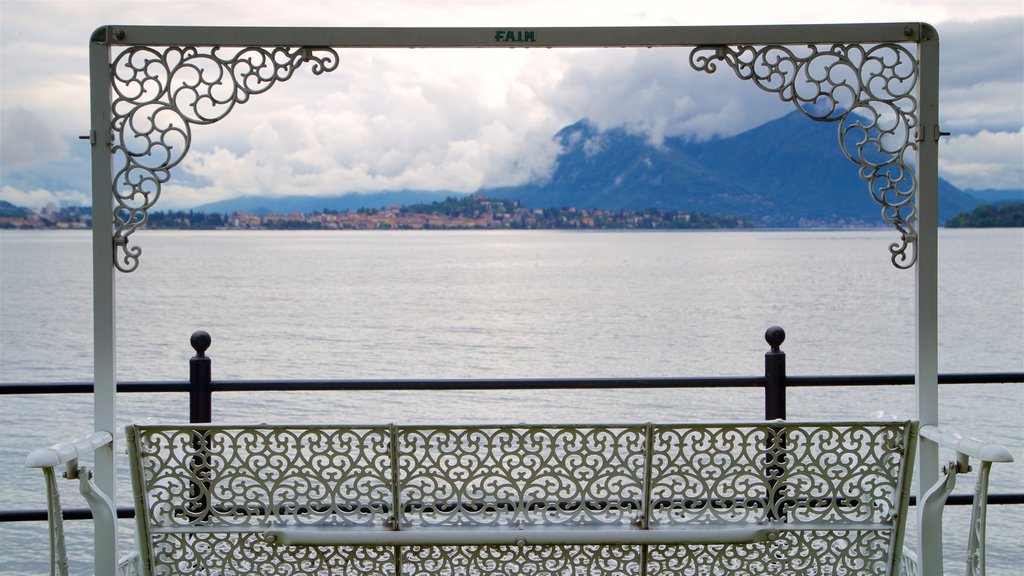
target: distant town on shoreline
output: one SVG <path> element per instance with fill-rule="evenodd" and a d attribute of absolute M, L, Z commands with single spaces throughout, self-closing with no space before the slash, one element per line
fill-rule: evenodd
<path fill-rule="evenodd" d="M 148 214 L 146 226 L 152 229 L 218 229 L 269 230 L 278 229 L 339 230 L 576 229 L 670 230 L 675 229 L 746 229 L 755 227 L 755 222 L 734 216 L 711 215 L 699 212 L 649 209 L 639 211 L 568 208 L 527 208 L 515 200 L 495 199 L 474 195 L 429 203 L 350 210 L 325 210 L 284 214 L 241 211 L 226 213 L 194 211 L 153 211 Z M 0 200 L 0 229 L 85 229 L 91 227 L 91 208 L 82 206 L 57 206 L 52 204 L 40 210 L 16 206 Z M 1000 205 L 982 205 L 956 216 L 945 223 L 946 227 L 1024 227 L 1024 203 L 1005 203 Z M 860 222 L 847 222 L 838 227 L 869 227 Z M 821 227 L 822 223 L 808 221 L 801 224 L 807 227 Z"/>
<path fill-rule="evenodd" d="M 718 216 L 695 212 L 648 209 L 643 211 L 611 210 L 528 208 L 513 200 L 492 199 L 478 196 L 469 196 L 430 203 L 342 211 L 325 209 L 313 212 L 295 212 L 286 214 L 239 211 L 228 213 L 211 213 L 195 211 L 155 211 L 148 214 L 146 227 L 156 229 L 300 229 L 346 230 L 417 229 L 698 229 L 753 228 L 755 223 L 732 216 Z M 83 229 L 91 226 L 91 210 L 87 207 L 59 207 L 52 205 L 39 211 L 0 202 L 0 228 L 35 229 Z"/>

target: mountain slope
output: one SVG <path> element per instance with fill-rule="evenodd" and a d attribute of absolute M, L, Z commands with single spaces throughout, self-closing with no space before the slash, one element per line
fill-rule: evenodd
<path fill-rule="evenodd" d="M 867 181 L 859 177 L 857 165 L 846 157 L 839 144 L 837 123 L 812 121 L 796 111 L 731 138 L 698 144 L 674 141 L 670 144 L 682 154 L 691 156 L 712 171 L 731 174 L 736 183 L 771 197 L 777 210 L 797 217 L 830 221 L 856 219 L 869 224 L 879 221 L 881 208 L 871 197 Z M 940 222 L 978 204 L 976 199 L 940 178 Z"/>
<path fill-rule="evenodd" d="M 864 224 L 873 226 L 881 222 L 881 208 L 871 199 L 867 182 L 859 177 L 856 164 L 846 158 L 838 144 L 837 124 L 811 121 L 796 111 L 786 116 L 730 138 L 701 142 L 667 139 L 662 147 L 653 147 L 642 138 L 619 129 L 600 132 L 584 120 L 565 128 L 555 136 L 563 148 L 555 172 L 548 182 L 518 187 L 481 190 L 484 195 L 521 200 L 526 205 L 540 207 L 573 206 L 589 208 L 636 209 L 652 207 L 737 215 L 771 226 Z M 940 222 L 976 205 L 977 201 L 942 179 L 940 183 Z"/>
<path fill-rule="evenodd" d="M 311 213 L 326 210 L 344 211 L 365 208 L 381 208 L 391 205 L 403 205 L 439 201 L 456 194 L 443 192 L 399 191 L 361 194 L 355 193 L 333 196 L 295 196 L 281 197 L 245 196 L 204 204 L 195 208 L 196 211 L 226 213 L 237 211 L 245 211 L 263 215 L 269 213 L 278 213 L 285 214 L 295 212 Z"/>
<path fill-rule="evenodd" d="M 554 173 L 547 182 L 511 188 L 484 189 L 481 194 L 518 199 L 528 206 L 545 207 L 573 206 L 587 208 L 640 210 L 645 208 L 676 209 L 732 214 L 754 202 L 757 209 L 766 210 L 771 207 L 739 184 L 701 164 L 696 158 L 667 147 L 654 148 L 640 136 L 630 134 L 621 129 L 600 132 L 587 121 L 580 121 L 561 130 L 555 137 L 563 148 Z"/>

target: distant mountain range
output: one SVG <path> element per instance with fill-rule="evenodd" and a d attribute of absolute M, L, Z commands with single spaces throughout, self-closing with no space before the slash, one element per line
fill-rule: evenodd
<path fill-rule="evenodd" d="M 641 209 L 682 210 L 743 217 L 765 226 L 874 226 L 882 224 L 880 207 L 871 199 L 867 183 L 858 176 L 857 167 L 843 154 L 837 143 L 837 124 L 812 121 L 795 112 L 735 136 L 699 142 L 670 137 L 660 146 L 651 145 L 644 137 L 618 129 L 600 131 L 585 119 L 564 128 L 554 136 L 563 147 L 553 174 L 546 182 L 512 187 L 480 189 L 479 195 L 518 200 L 526 206 L 540 208 Z M 248 211 L 256 213 L 359 209 L 430 202 L 463 194 L 441 191 L 397 191 L 372 194 L 351 194 L 329 197 L 244 197 L 201 205 L 196 211 L 217 212 Z M 940 179 L 940 222 L 971 209 L 983 201 L 1017 198 L 1015 192 L 986 191 L 981 200 Z"/>
<path fill-rule="evenodd" d="M 561 130 L 556 137 L 564 148 L 551 180 L 543 184 L 481 191 L 489 195 L 519 199 L 527 205 L 550 206 L 562 204 L 598 208 L 637 209 L 647 207 L 701 211 L 714 214 L 733 214 L 767 226 L 834 225 L 881 225 L 880 208 L 871 198 L 866 181 L 860 179 L 856 165 L 846 158 L 838 144 L 837 124 L 812 121 L 795 112 L 732 137 L 698 142 L 669 137 L 660 148 L 652 146 L 642 137 L 618 129 L 601 133 L 584 120 Z M 978 201 L 946 181 L 940 180 L 940 221 L 977 206 Z"/>
<path fill-rule="evenodd" d="M 402 206 L 412 204 L 440 201 L 453 196 L 466 196 L 464 193 L 428 191 L 398 191 L 361 194 L 356 193 L 334 196 L 297 196 L 279 197 L 245 196 L 204 204 L 194 208 L 195 211 L 206 212 L 228 213 L 238 211 L 245 211 L 261 215 L 272 213 L 287 214 L 295 212 L 307 213 L 325 210 L 343 211 L 364 208 L 382 208 L 393 205 Z"/>

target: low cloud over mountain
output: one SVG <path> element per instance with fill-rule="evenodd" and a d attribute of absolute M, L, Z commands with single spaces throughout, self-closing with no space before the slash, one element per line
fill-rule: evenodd
<path fill-rule="evenodd" d="M 485 195 L 518 199 L 528 205 L 540 207 L 570 206 L 613 209 L 641 209 L 650 207 L 737 215 L 771 226 L 826 225 L 882 225 L 881 208 L 871 198 L 866 180 L 859 178 L 857 166 L 845 157 L 837 142 L 837 124 L 812 121 L 795 112 L 732 137 L 699 142 L 680 138 L 666 138 L 661 146 L 655 146 L 646 139 L 619 129 L 601 131 L 585 120 L 560 130 L 557 137 L 563 148 L 553 175 L 546 183 L 482 190 Z M 942 179 L 940 183 L 940 221 L 976 205 L 977 200 Z"/>

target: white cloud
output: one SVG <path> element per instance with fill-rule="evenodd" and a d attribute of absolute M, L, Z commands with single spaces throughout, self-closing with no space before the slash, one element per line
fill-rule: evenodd
<path fill-rule="evenodd" d="M 940 172 L 956 186 L 966 189 L 1024 189 L 1024 167 L 1021 162 L 1024 157 L 1024 129 L 1013 132 L 995 132 L 983 131 L 973 135 L 952 136 L 944 140 L 940 149 Z"/>
<path fill-rule="evenodd" d="M 942 71 L 940 79 L 943 88 L 958 87 L 990 83 L 996 80 L 1018 84 L 1024 81 L 1024 18 L 1018 17 L 1006 17 L 993 19 L 949 22 L 938 26 L 941 46 L 940 62 Z"/>
<path fill-rule="evenodd" d="M 191 151 L 180 169 L 204 184 L 204 196 L 211 200 L 241 195 L 332 194 L 399 189 L 420 189 L 470 192 L 484 186 L 513 185 L 549 174 L 558 149 L 551 136 L 564 124 L 538 100 L 528 67 L 535 62 L 520 52 L 506 51 L 487 55 L 474 51 L 459 51 L 456 57 L 436 51 L 343 51 L 341 68 L 323 78 L 296 78 L 267 94 L 257 95 L 214 127 L 196 127 Z M 557 76 L 539 74 L 543 82 L 554 82 Z M 162 201 L 174 202 L 166 193 Z"/>
<path fill-rule="evenodd" d="M 566 70 L 561 81 L 547 90 L 543 97 L 562 117 L 573 121 L 586 117 L 602 130 L 622 126 L 633 133 L 645 135 L 654 145 L 660 145 L 666 136 L 682 136 L 700 139 L 737 134 L 793 110 L 792 106 L 780 103 L 776 97 L 764 93 L 750 83 L 739 80 L 726 68 L 711 76 L 690 69 L 687 51 L 665 48 L 658 49 L 592 50 L 578 55 L 565 64 Z"/>
<path fill-rule="evenodd" d="M 59 206 L 62 202 L 71 205 L 88 205 L 91 201 L 91 196 L 79 190 L 49 190 L 40 188 L 29 190 L 23 190 L 7 185 L 0 187 L 0 199 L 7 201 L 15 205 L 39 209 L 51 203 Z"/>
<path fill-rule="evenodd" d="M 955 132 L 977 133 L 983 130 L 998 131 L 1015 131 L 1024 125 L 1024 17 L 967 22 L 952 22 L 939 27 L 942 49 L 940 57 L 940 111 L 943 128 Z"/>
<path fill-rule="evenodd" d="M 565 125 L 586 117 L 602 128 L 624 126 L 658 144 L 666 135 L 702 138 L 732 135 L 790 111 L 792 107 L 725 72 L 710 77 L 691 71 L 684 51 L 635 49 L 610 51 L 460 51 L 342 52 L 340 69 L 325 78 L 295 78 L 272 93 L 256 96 L 217 126 L 196 128 L 193 149 L 181 169 L 203 182 L 207 201 L 243 195 L 306 195 L 408 189 L 472 192 L 482 187 L 515 185 L 543 179 L 552 171 L 559 149 L 552 136 Z M 220 146 L 223 137 L 234 145 Z"/>
<path fill-rule="evenodd" d="M 0 109 L 0 166 L 5 171 L 26 168 L 65 158 L 68 154 L 69 148 L 67 144 L 50 125 L 43 116 L 31 110 L 20 107 Z"/>
<path fill-rule="evenodd" d="M 702 139 L 735 134 L 793 109 L 722 69 L 712 77 L 692 72 L 681 50 L 610 51 L 548 50 L 424 50 L 342 51 L 339 70 L 316 78 L 305 72 L 244 105 L 214 127 L 195 127 L 191 152 L 164 192 L 161 205 L 183 207 L 186 198 L 204 202 L 241 194 L 330 193 L 406 188 L 470 191 L 480 186 L 514 185 L 546 175 L 558 151 L 551 138 L 557 130 L 586 116 L 602 128 L 622 126 L 657 143 L 668 135 Z M 943 43 L 942 127 L 960 134 L 1016 132 L 1024 125 L 1022 86 L 1024 7 L 1017 1 L 877 0 L 843 4 L 798 0 L 769 4 L 753 1 L 678 5 L 678 0 L 639 0 L 627 3 L 597 0 L 479 2 L 444 0 L 363 2 L 354 0 L 333 2 L 53 2 L 1 2 L 0 97 L 6 106 L 32 110 L 65 143 L 88 130 L 87 38 L 95 27 L 112 22 L 163 24 L 171 7 L 181 25 L 370 26 L 493 26 L 686 25 L 922 20 L 937 23 Z M 978 156 L 983 139 L 963 139 L 957 146 L 964 154 Z M 18 187 L 30 189 L 44 184 L 27 184 L 34 175 L 22 172 Z M 4 170 L 17 169 L 17 151 L 9 163 L 6 141 Z"/>
<path fill-rule="evenodd" d="M 976 133 L 982 130 L 1001 131 L 1015 130 L 1024 124 L 1024 83 L 993 80 L 967 86 L 951 88 L 940 92 L 940 119 L 943 129 L 954 132 Z"/>

